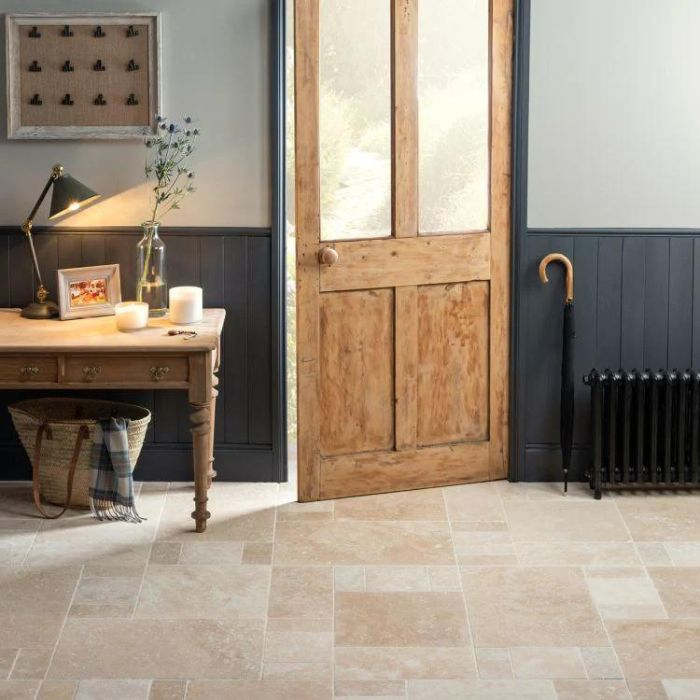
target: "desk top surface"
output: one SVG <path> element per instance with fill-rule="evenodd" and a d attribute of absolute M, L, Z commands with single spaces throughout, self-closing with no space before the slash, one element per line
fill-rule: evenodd
<path fill-rule="evenodd" d="M 0 309 L 0 353 L 35 352 L 193 352 L 217 349 L 225 317 L 225 309 L 205 309 L 203 320 L 198 323 L 183 325 L 172 324 L 167 318 L 150 319 L 147 329 L 131 332 L 121 332 L 117 330 L 114 316 L 62 321 L 58 320 L 37 320 L 21 318 L 19 309 Z M 183 335 L 169 336 L 168 330 L 179 329 L 198 332 L 196 338 L 188 339 Z"/>

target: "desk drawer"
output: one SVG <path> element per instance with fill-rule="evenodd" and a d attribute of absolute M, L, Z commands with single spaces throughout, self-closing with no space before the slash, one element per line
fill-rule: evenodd
<path fill-rule="evenodd" d="M 55 357 L 35 356 L 28 355 L 16 356 L 8 356 L 0 355 L 0 381 L 9 382 L 44 383 L 57 381 L 57 361 Z"/>
<path fill-rule="evenodd" d="M 64 382 L 69 383 L 76 383 L 108 385 L 139 385 L 143 384 L 164 385 L 180 384 L 188 382 L 189 370 L 188 359 L 184 356 L 120 356 L 88 355 L 67 357 L 66 361 Z"/>

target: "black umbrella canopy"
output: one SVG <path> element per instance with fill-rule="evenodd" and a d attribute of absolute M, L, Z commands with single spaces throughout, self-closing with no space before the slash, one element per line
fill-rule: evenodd
<path fill-rule="evenodd" d="M 574 417 L 574 351 L 575 329 L 573 295 L 573 267 L 571 261 L 564 255 L 560 253 L 553 253 L 542 259 L 539 268 L 539 275 L 542 282 L 547 284 L 548 280 L 546 269 L 549 263 L 555 261 L 561 262 L 566 267 L 566 292 L 564 310 L 563 326 L 560 403 L 560 437 L 564 483 L 564 493 L 568 491 L 568 476 L 571 465 Z"/>

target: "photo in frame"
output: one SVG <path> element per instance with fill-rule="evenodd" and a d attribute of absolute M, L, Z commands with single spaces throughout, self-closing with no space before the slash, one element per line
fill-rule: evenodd
<path fill-rule="evenodd" d="M 121 301 L 120 269 L 118 264 L 64 269 L 57 270 L 57 279 L 60 319 L 65 320 L 111 315 L 115 313 L 115 305 Z"/>

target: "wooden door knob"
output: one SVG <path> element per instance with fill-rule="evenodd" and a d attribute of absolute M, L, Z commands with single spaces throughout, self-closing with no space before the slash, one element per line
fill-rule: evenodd
<path fill-rule="evenodd" d="M 323 247 L 319 253 L 319 259 L 320 263 L 330 266 L 337 262 L 339 257 L 338 252 L 334 248 L 328 247 Z"/>

